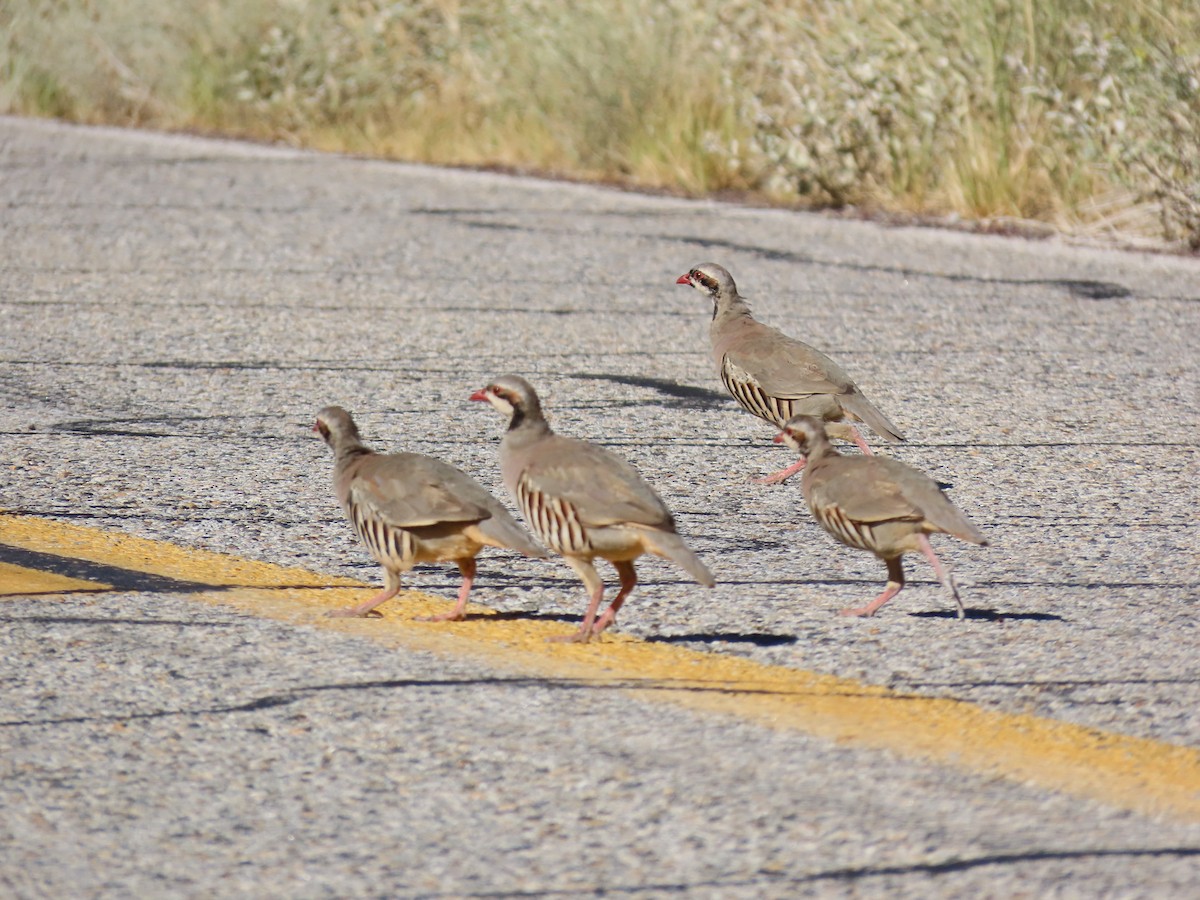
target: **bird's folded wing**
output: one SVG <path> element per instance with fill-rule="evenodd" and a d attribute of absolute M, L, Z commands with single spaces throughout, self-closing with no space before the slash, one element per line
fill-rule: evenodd
<path fill-rule="evenodd" d="M 573 507 L 582 525 L 596 527 L 625 522 L 658 527 L 672 524 L 671 515 L 657 495 L 629 463 L 601 447 L 581 441 L 555 436 L 554 445 L 530 461 L 523 474 L 530 488 L 549 497 L 558 498 Z"/>
<path fill-rule="evenodd" d="M 816 394 L 841 394 L 850 389 L 852 384 L 844 371 L 826 356 L 808 345 L 787 336 L 773 329 L 765 329 L 761 332 L 749 335 L 733 344 L 726 350 L 723 364 L 731 368 L 731 374 L 741 371 L 746 379 L 771 396 L 790 399 Z"/>
<path fill-rule="evenodd" d="M 416 454 L 397 454 L 385 457 L 378 457 L 359 470 L 351 488 L 351 501 L 372 510 L 381 520 L 396 527 L 412 528 L 442 523 L 479 521 L 492 515 L 479 493 L 486 496 L 486 491 L 453 466 Z"/>
<path fill-rule="evenodd" d="M 912 500 L 903 486 L 890 477 L 887 466 L 876 465 L 877 462 L 891 462 L 880 458 L 852 457 L 854 464 L 837 466 L 824 477 L 814 480 L 808 493 L 814 506 L 836 506 L 851 520 L 866 523 L 923 518 L 923 510 Z"/>

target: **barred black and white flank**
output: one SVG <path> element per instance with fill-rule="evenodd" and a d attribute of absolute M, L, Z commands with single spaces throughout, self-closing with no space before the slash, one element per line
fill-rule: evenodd
<path fill-rule="evenodd" d="M 989 542 L 976 526 L 948 500 L 934 481 L 918 471 L 894 459 L 875 456 L 842 456 L 829 442 L 823 422 L 815 417 L 800 415 L 787 420 L 775 440 L 789 446 L 807 461 L 800 487 L 814 518 L 830 535 L 847 546 L 873 553 L 887 564 L 889 582 L 882 594 L 863 607 L 842 610 L 842 615 L 871 616 L 901 590 L 904 584 L 903 553 L 920 551 L 926 556 L 955 602 L 961 619 L 966 613 L 953 578 L 934 552 L 927 535 L 943 532 L 975 544 L 985 545 Z"/>
<path fill-rule="evenodd" d="M 384 589 L 362 605 L 329 613 L 338 616 L 365 616 L 401 590 L 401 576 L 418 563 L 456 561 L 463 578 L 456 606 L 451 612 L 431 618 L 437 620 L 462 619 L 475 572 L 475 557 L 484 546 L 508 548 L 532 557 L 547 555 L 489 492 L 459 469 L 433 458 L 414 453 L 378 454 L 364 446 L 352 417 L 342 407 L 330 406 L 319 411 L 315 429 L 335 453 L 334 486 L 337 499 L 357 535 L 386 574 Z"/>
<path fill-rule="evenodd" d="M 470 398 L 489 402 L 510 420 L 499 450 L 502 478 L 521 508 L 528 526 L 546 545 L 560 554 L 582 579 L 589 593 L 589 603 L 580 629 L 567 639 L 586 642 L 609 627 L 636 583 L 635 560 L 646 552 L 672 560 L 702 585 L 713 586 L 712 574 L 677 534 L 673 517 L 656 493 L 627 461 L 598 445 L 554 434 L 544 416 L 534 387 L 518 376 L 499 377 Z M 603 614 L 598 615 L 605 588 L 593 564 L 596 557 L 608 559 L 616 568 L 622 587 Z"/>
<path fill-rule="evenodd" d="M 863 422 L 888 441 L 903 441 L 900 431 L 860 391 L 845 371 L 833 360 L 811 346 L 755 320 L 729 272 L 715 263 L 703 263 L 677 279 L 677 283 L 693 286 L 713 302 L 713 314 L 710 330 L 713 357 L 723 384 L 744 410 L 778 428 L 795 415 L 810 415 L 825 422 L 829 436 L 853 442 L 867 455 L 872 451 L 854 423 Z M 779 483 L 802 468 L 802 462 L 760 480 L 764 483 Z"/>

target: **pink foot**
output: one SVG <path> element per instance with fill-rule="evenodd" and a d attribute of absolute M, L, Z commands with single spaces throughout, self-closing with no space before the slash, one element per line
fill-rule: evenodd
<path fill-rule="evenodd" d="M 416 617 L 417 621 L 431 622 L 460 621 L 465 620 L 467 600 L 471 590 L 476 570 L 474 558 L 468 558 L 457 561 L 463 578 L 455 606 L 450 612 L 429 616 Z"/>
<path fill-rule="evenodd" d="M 366 602 L 353 607 L 331 610 L 325 613 L 326 617 L 341 618 L 381 617 L 383 615 L 376 611 L 377 607 L 396 596 L 399 591 L 399 587 L 386 587 Z"/>
<path fill-rule="evenodd" d="M 882 593 L 870 603 L 862 607 L 842 609 L 840 615 L 850 617 L 872 617 L 885 604 L 900 592 L 903 586 L 903 573 L 899 557 L 887 561 L 889 572 L 889 581 Z"/>

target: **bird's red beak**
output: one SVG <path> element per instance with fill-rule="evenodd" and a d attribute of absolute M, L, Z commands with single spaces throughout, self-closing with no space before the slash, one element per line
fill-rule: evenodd
<path fill-rule="evenodd" d="M 488 399 L 485 390 L 480 389 L 470 395 L 469 400 L 474 401 L 487 401 Z"/>
<path fill-rule="evenodd" d="M 777 434 L 773 440 L 773 443 L 779 444 L 784 442 L 784 434 L 782 431 L 778 434 Z"/>
<path fill-rule="evenodd" d="M 677 279 L 676 284 L 686 284 L 690 285 L 691 281 L 690 274 L 684 274 Z"/>

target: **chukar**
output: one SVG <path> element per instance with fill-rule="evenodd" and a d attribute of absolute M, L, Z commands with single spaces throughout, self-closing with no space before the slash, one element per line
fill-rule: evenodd
<path fill-rule="evenodd" d="M 872 452 L 853 422 L 864 422 L 890 442 L 905 440 L 898 430 L 859 390 L 844 370 L 826 355 L 807 344 L 755 320 L 729 272 L 718 264 L 705 263 L 680 276 L 675 283 L 690 285 L 713 300 L 713 315 L 710 330 L 713 357 L 725 387 L 745 410 L 779 428 L 793 415 L 806 414 L 826 421 L 829 435 L 856 443 L 867 456 Z M 782 482 L 805 466 L 803 459 L 795 464 L 758 480 L 765 484 Z"/>
<path fill-rule="evenodd" d="M 676 532 L 673 517 L 657 494 L 626 461 L 598 445 L 554 434 L 544 417 L 537 394 L 525 379 L 512 375 L 500 377 L 470 396 L 470 400 L 487 401 L 510 419 L 508 429 L 500 444 L 500 462 L 503 481 L 522 509 L 527 524 L 544 544 L 561 555 L 584 582 L 590 600 L 580 629 L 565 640 L 586 642 L 614 623 L 616 615 L 636 584 L 635 559 L 648 552 L 673 561 L 703 586 L 714 586 L 712 575 Z M 597 617 L 605 586 L 592 563 L 597 556 L 612 562 L 621 581 L 619 592 L 601 616 Z"/>
<path fill-rule="evenodd" d="M 808 460 L 801 481 L 802 492 L 814 517 L 829 534 L 847 546 L 872 552 L 886 564 L 888 575 L 887 587 L 878 597 L 863 607 L 841 610 L 843 616 L 872 616 L 904 587 L 903 553 L 922 551 L 956 603 L 960 620 L 966 614 L 952 575 L 941 563 L 929 543 L 928 534 L 945 533 L 985 547 L 989 542 L 976 526 L 950 502 L 931 478 L 897 460 L 873 456 L 842 456 L 829 441 L 822 420 L 802 414 L 788 419 L 774 442 L 785 443 Z"/>
<path fill-rule="evenodd" d="M 365 447 L 351 415 L 339 406 L 328 406 L 319 411 L 314 428 L 335 453 L 334 484 L 337 499 L 361 541 L 385 571 L 385 585 L 379 593 L 359 606 L 328 612 L 331 617 L 363 617 L 400 592 L 402 575 L 418 563 L 456 561 L 463 578 L 455 608 L 449 613 L 428 617 L 427 621 L 462 620 L 476 570 L 475 556 L 485 546 L 513 549 L 527 556 L 543 557 L 549 556 L 486 489 L 457 468 L 433 458 L 413 453 L 379 454 Z"/>

